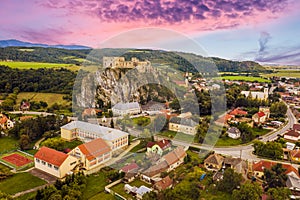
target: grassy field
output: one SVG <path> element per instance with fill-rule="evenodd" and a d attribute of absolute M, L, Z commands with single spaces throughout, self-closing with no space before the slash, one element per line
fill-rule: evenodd
<path fill-rule="evenodd" d="M 24 69 L 28 69 L 33 68 L 31 69 L 46 68 L 52 68 L 56 69 L 65 68 L 70 70 L 75 71 L 79 70 L 80 67 L 72 64 L 54 63 L 49 63 L 31 62 L 21 62 L 13 61 L 9 62 L 5 61 L 0 61 L 0 65 L 3 65 L 8 66 L 12 68 Z"/>
<path fill-rule="evenodd" d="M 55 103 L 63 105 L 67 105 L 69 102 L 63 99 L 64 94 L 46 93 L 25 92 L 20 92 L 22 93 L 19 93 L 17 98 L 16 105 L 18 105 L 18 107 L 23 99 L 24 99 L 32 101 L 37 101 L 35 102 L 43 101 L 47 103 L 49 107 Z"/>
<path fill-rule="evenodd" d="M 242 144 L 240 139 L 233 139 L 229 137 L 221 137 L 223 138 L 219 138 L 215 146 L 233 146 Z"/>
<path fill-rule="evenodd" d="M 187 142 L 194 142 L 195 136 L 186 134 L 179 132 L 172 131 L 168 130 L 167 130 L 165 131 L 164 131 L 160 133 L 159 134 L 159 135 L 171 138 L 172 139 L 176 138 L 174 139 Z"/>
<path fill-rule="evenodd" d="M 4 192 L 9 194 L 13 194 L 30 189 L 41 185 L 46 184 L 46 182 L 26 172 L 27 173 L 18 173 L 9 178 L 6 179 L 2 181 L 0 181 L 0 190 Z"/>
<path fill-rule="evenodd" d="M 0 154 L 14 150 L 18 147 L 15 146 L 18 145 L 18 140 L 15 139 L 10 137 L 4 137 L 0 138 Z"/>
<path fill-rule="evenodd" d="M 222 77 L 218 77 L 215 79 L 221 80 L 223 79 L 233 81 L 244 81 L 253 82 L 268 83 L 271 81 L 260 77 L 244 76 L 220 76 Z"/>
<path fill-rule="evenodd" d="M 104 193 L 104 188 L 108 183 L 104 173 L 100 171 L 99 173 L 93 174 L 89 176 L 88 175 L 86 187 L 84 191 L 83 192 L 84 199 L 89 199 L 93 197 L 102 193 Z M 95 198 L 93 199 L 98 199 L 96 198 Z"/>
<path fill-rule="evenodd" d="M 280 71 L 273 73 L 266 74 L 262 74 L 262 76 L 267 77 L 271 77 L 275 76 L 282 77 L 289 77 L 300 78 L 300 71 L 298 70 L 283 70 L 281 71 Z"/>
<path fill-rule="evenodd" d="M 37 192 L 32 192 L 25 194 L 14 199 L 18 200 L 22 200 L 35 199 L 36 193 Z"/>

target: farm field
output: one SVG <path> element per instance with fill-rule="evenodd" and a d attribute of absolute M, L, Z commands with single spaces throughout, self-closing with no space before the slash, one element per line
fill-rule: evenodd
<path fill-rule="evenodd" d="M 222 77 L 218 77 L 215 79 L 221 80 L 223 79 L 233 81 L 246 81 L 253 82 L 268 83 L 271 81 L 260 77 L 244 76 L 220 76 Z"/>
<path fill-rule="evenodd" d="M 262 76 L 269 77 L 277 76 L 280 77 L 289 77 L 300 78 L 300 70 L 281 70 L 283 71 L 279 71 L 274 73 L 266 74 L 262 74 Z"/>
<path fill-rule="evenodd" d="M 69 102 L 63 99 L 64 94 L 49 93 L 45 93 L 27 92 L 21 92 L 20 94 L 19 92 L 17 99 L 16 104 L 18 107 L 23 99 L 24 99 L 32 101 L 37 101 L 35 102 L 43 101 L 47 103 L 49 107 L 55 103 L 65 105 L 69 104 L 67 103 Z"/>
<path fill-rule="evenodd" d="M 31 62 L 27 62 L 9 61 L 0 61 L 0 65 L 3 65 L 8 66 L 12 68 L 24 69 L 28 69 L 33 68 L 31 69 L 46 68 L 57 68 L 57 69 L 61 68 L 65 68 L 70 70 L 73 71 L 79 70 L 80 67 L 72 64 L 54 63 L 49 63 Z"/>
<path fill-rule="evenodd" d="M 34 176 L 27 172 L 23 173 L 18 173 L 13 175 L 13 176 L 6 179 L 2 181 L 0 181 L 0 190 L 4 192 L 9 194 L 13 194 L 30 189 L 41 185 L 46 184 L 46 181 L 40 179 Z"/>

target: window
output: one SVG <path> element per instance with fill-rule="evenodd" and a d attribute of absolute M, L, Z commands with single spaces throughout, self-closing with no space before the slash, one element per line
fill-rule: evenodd
<path fill-rule="evenodd" d="M 40 160 L 36 158 L 36 160 L 39 164 L 40 162 Z"/>
<path fill-rule="evenodd" d="M 48 163 L 48 167 L 51 168 L 52 168 L 52 164 Z"/>
<path fill-rule="evenodd" d="M 46 165 L 46 162 L 44 161 L 41 162 L 43 163 L 41 164 Z"/>
<path fill-rule="evenodd" d="M 58 167 L 56 166 L 53 167 L 55 168 L 53 169 L 58 170 Z"/>

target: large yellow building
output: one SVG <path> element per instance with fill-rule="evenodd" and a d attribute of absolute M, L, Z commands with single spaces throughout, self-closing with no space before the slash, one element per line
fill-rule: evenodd
<path fill-rule="evenodd" d="M 179 132 L 191 135 L 195 135 L 197 131 L 197 123 L 195 122 L 191 119 L 182 118 L 176 117 L 172 117 L 169 122 L 169 130 L 177 132 Z"/>
<path fill-rule="evenodd" d="M 55 150 L 47 147 L 41 147 L 38 152 L 34 155 L 34 159 L 35 167 L 36 168 L 47 173 L 52 175 L 58 178 L 63 178 L 75 168 L 78 162 L 77 163 L 77 158 L 76 158 L 72 156 Z"/>
<path fill-rule="evenodd" d="M 108 144 L 112 151 L 113 152 L 120 149 L 124 148 L 128 146 L 128 133 L 115 129 L 102 126 L 85 122 L 79 121 L 73 121 L 61 127 L 61 137 L 66 140 L 70 141 L 77 138 L 82 140 L 86 142 L 90 141 L 94 139 L 101 138 Z"/>
<path fill-rule="evenodd" d="M 69 155 L 71 155 L 77 158 L 78 158 L 79 162 L 82 166 L 80 166 L 86 169 L 86 170 L 90 170 L 94 168 L 95 168 L 111 159 L 111 150 L 109 146 L 103 139 L 99 138 L 91 141 L 87 143 L 82 144 L 78 146 L 69 153 Z"/>

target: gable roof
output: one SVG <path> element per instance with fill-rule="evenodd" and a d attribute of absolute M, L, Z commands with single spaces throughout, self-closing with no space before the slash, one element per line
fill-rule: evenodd
<path fill-rule="evenodd" d="M 135 163 L 130 163 L 132 164 L 128 164 L 121 168 L 121 172 L 122 171 L 126 173 L 133 171 L 138 169 L 140 167 Z"/>
<path fill-rule="evenodd" d="M 213 154 L 209 156 L 207 156 L 209 157 L 205 159 L 204 162 L 207 163 L 213 164 L 220 165 L 223 163 L 224 159 L 224 157 L 218 154 Z"/>
<path fill-rule="evenodd" d="M 299 133 L 294 130 L 291 130 L 284 134 L 285 135 L 295 137 L 299 137 L 300 135 Z"/>
<path fill-rule="evenodd" d="M 153 165 L 143 172 L 143 174 L 144 174 L 150 177 L 154 176 L 158 174 L 167 170 L 169 166 L 168 167 L 168 163 L 164 160 L 164 161 L 157 163 L 159 164 Z"/>
<path fill-rule="evenodd" d="M 296 158 L 300 158 L 300 150 L 294 150 L 290 151 L 291 156 Z"/>
<path fill-rule="evenodd" d="M 257 171 L 262 172 L 265 170 L 263 169 L 270 169 L 275 165 L 279 163 L 262 160 L 260 161 L 255 163 L 253 163 L 252 167 L 253 171 Z M 283 168 L 286 169 L 285 174 L 290 174 L 291 172 L 295 173 L 299 178 L 299 175 L 298 170 L 293 167 L 292 165 L 288 164 L 281 163 Z"/>
<path fill-rule="evenodd" d="M 39 149 L 39 151 L 33 156 L 36 158 L 51 164 L 59 167 L 60 166 L 62 165 L 65 160 L 66 160 L 69 155 L 58 151 L 54 149 L 52 149 L 44 146 Z"/>
<path fill-rule="evenodd" d="M 300 124 L 294 124 L 293 127 L 294 130 L 299 131 L 300 131 Z"/>
<path fill-rule="evenodd" d="M 186 156 L 186 153 L 182 147 L 177 147 L 177 148 L 170 152 L 164 156 L 163 155 L 163 159 L 167 162 L 169 166 L 175 163 L 182 158 Z"/>
<path fill-rule="evenodd" d="M 165 177 L 159 181 L 154 184 L 154 187 L 158 189 L 159 190 L 164 190 L 171 186 L 173 184 L 173 180 L 168 176 Z"/>
<path fill-rule="evenodd" d="M 262 117 L 265 116 L 265 113 L 261 111 L 257 113 L 258 117 Z"/>
<path fill-rule="evenodd" d="M 121 110 L 137 109 L 140 109 L 140 106 L 138 102 L 130 102 L 124 103 L 120 102 L 116 104 L 112 107 L 112 109 Z"/>
<path fill-rule="evenodd" d="M 78 146 L 78 147 L 83 154 L 85 155 L 88 160 L 92 160 L 102 155 L 111 151 L 110 147 L 108 145 L 103 139 L 99 138 L 98 138 L 86 143 L 82 144 Z"/>
<path fill-rule="evenodd" d="M 125 132 L 120 130 L 107 127 L 98 125 L 99 124 L 94 124 L 86 122 L 80 121 L 71 121 L 71 122 L 61 127 L 61 129 L 71 130 L 78 129 L 83 130 L 97 134 L 97 135 L 105 140 L 113 140 L 117 139 L 121 137 L 128 136 L 128 133 Z"/>
<path fill-rule="evenodd" d="M 183 118 L 176 117 L 172 117 L 169 122 L 172 123 L 178 124 L 191 127 L 195 127 L 197 124 L 196 122 L 191 119 Z"/>
<path fill-rule="evenodd" d="M 235 109 L 228 114 L 233 115 L 246 115 L 249 113 L 245 111 L 238 108 L 237 108 Z"/>
<path fill-rule="evenodd" d="M 151 148 L 156 144 L 163 150 L 171 145 L 171 141 L 169 140 L 164 139 L 162 140 L 161 140 L 157 142 L 148 142 L 147 147 L 150 147 Z"/>

